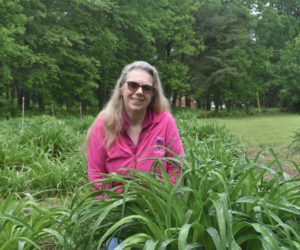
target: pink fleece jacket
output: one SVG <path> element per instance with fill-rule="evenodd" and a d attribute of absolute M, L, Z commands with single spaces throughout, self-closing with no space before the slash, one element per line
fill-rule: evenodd
<path fill-rule="evenodd" d="M 108 151 L 103 144 L 103 139 L 105 135 L 103 124 L 103 118 L 100 118 L 95 125 L 92 132 L 88 152 L 88 174 L 90 182 L 96 181 L 104 178 L 104 174 L 115 172 L 118 174 L 123 174 L 126 170 L 119 170 L 122 168 L 135 168 L 144 171 L 149 171 L 154 160 L 141 160 L 150 157 L 168 157 L 173 156 L 172 154 L 161 147 L 154 147 L 160 145 L 165 146 L 178 155 L 182 155 L 184 153 L 181 140 L 174 120 L 170 113 L 166 112 L 157 113 L 153 111 L 148 110 L 146 115 L 141 133 L 139 137 L 137 145 L 135 145 L 125 131 L 129 127 L 129 122 L 125 113 L 123 114 L 124 120 L 124 128 L 120 136 L 113 143 Z M 170 177 L 172 184 L 176 183 L 176 179 L 172 175 L 174 170 L 177 171 L 171 164 L 163 160 L 163 166 Z M 95 184 L 96 187 L 101 188 L 102 184 L 100 182 Z M 120 183 L 114 183 L 113 187 L 120 185 Z M 181 172 L 179 170 L 176 176 L 180 176 Z M 121 192 L 122 188 L 116 190 L 116 192 Z"/>

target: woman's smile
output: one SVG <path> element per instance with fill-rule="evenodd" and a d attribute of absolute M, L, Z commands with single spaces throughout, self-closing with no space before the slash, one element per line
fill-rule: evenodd
<path fill-rule="evenodd" d="M 144 93 L 143 86 L 153 86 L 153 79 L 151 75 L 147 71 L 140 69 L 132 69 L 128 74 L 126 81 L 123 86 L 122 93 L 124 105 L 127 115 L 134 114 L 138 114 L 142 117 L 145 115 L 147 108 L 150 103 L 152 99 L 152 93 Z M 138 83 L 138 86 L 127 86 L 131 83 Z"/>
<path fill-rule="evenodd" d="M 144 101 L 144 99 L 143 98 L 139 98 L 131 97 L 130 99 L 134 101 L 139 102 L 139 103 Z"/>

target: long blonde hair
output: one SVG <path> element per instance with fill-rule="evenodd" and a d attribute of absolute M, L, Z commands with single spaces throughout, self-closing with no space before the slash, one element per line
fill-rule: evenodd
<path fill-rule="evenodd" d="M 124 67 L 120 76 L 116 84 L 113 92 L 108 102 L 104 108 L 100 112 L 91 126 L 88 131 L 86 137 L 83 147 L 84 152 L 87 152 L 89 145 L 91 134 L 94 127 L 98 120 L 103 116 L 103 121 L 105 132 L 105 138 L 99 138 L 106 147 L 108 149 L 120 134 L 123 128 L 124 123 L 123 118 L 123 112 L 124 106 L 121 89 L 123 83 L 125 83 L 129 72 L 134 69 L 141 69 L 146 71 L 152 76 L 153 80 L 154 92 L 152 96 L 152 99 L 149 105 L 150 109 L 158 113 L 165 111 L 169 111 L 170 109 L 169 103 L 167 99 L 164 95 L 162 85 L 160 81 L 158 73 L 155 67 L 146 62 L 142 61 L 136 61 Z"/>

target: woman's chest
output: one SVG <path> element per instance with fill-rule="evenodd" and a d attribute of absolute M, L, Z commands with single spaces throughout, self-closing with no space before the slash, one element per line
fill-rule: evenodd
<path fill-rule="evenodd" d="M 156 158 L 162 158 L 166 152 L 167 144 L 166 131 L 159 129 L 161 130 L 147 131 L 141 131 L 138 140 L 137 145 L 132 145 L 133 143 L 129 135 L 123 134 L 108 153 L 106 164 L 107 172 L 114 172 L 121 168 L 135 168 L 146 171 L 150 169 L 153 162 Z"/>

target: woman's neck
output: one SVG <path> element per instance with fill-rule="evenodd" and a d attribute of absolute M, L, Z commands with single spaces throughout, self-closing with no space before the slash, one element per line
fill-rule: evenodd
<path fill-rule="evenodd" d="M 129 121 L 131 126 L 141 126 L 143 125 L 146 114 L 146 109 L 143 113 L 127 112 L 126 110 L 127 117 Z"/>

